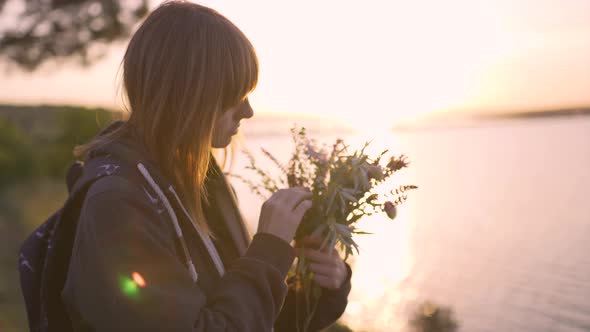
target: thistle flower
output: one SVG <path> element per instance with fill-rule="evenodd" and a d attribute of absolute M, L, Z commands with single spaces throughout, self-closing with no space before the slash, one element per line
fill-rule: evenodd
<path fill-rule="evenodd" d="M 389 218 L 393 220 L 396 216 L 397 212 L 395 205 L 390 201 L 388 201 L 384 203 L 384 210 Z"/>
<path fill-rule="evenodd" d="M 392 171 L 396 171 L 408 166 L 409 162 L 407 161 L 407 157 L 403 155 L 399 156 L 401 157 L 396 158 L 395 156 L 391 157 L 389 162 L 386 167 Z"/>
<path fill-rule="evenodd" d="M 321 163 L 327 163 L 328 159 L 328 156 L 325 150 L 318 150 L 311 142 L 307 144 L 306 149 L 306 153 L 309 157 L 311 159 L 317 161 Z"/>
<path fill-rule="evenodd" d="M 365 167 L 367 171 L 369 178 L 374 179 L 378 181 L 382 180 L 384 177 L 383 170 L 381 166 L 379 165 L 367 165 Z"/>

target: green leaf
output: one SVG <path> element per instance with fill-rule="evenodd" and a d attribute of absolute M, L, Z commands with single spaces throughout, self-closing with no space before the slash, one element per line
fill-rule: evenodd
<path fill-rule="evenodd" d="M 340 211 L 343 215 L 345 214 L 346 202 L 345 202 L 343 197 L 340 193 L 338 196 L 340 201 Z"/>
<path fill-rule="evenodd" d="M 335 236 L 334 230 L 333 229 L 329 229 L 329 233 L 328 234 L 324 239 L 319 249 L 321 250 L 325 249 L 327 244 L 331 241 L 331 237 Z"/>
<path fill-rule="evenodd" d="M 369 235 L 373 235 L 374 233 L 367 232 L 361 231 L 352 231 L 353 234 L 357 234 L 364 235 L 362 234 Z"/>
<path fill-rule="evenodd" d="M 351 243 L 352 245 L 356 250 L 358 255 L 359 253 L 360 255 L 359 247 L 356 242 L 355 243 L 353 239 Z"/>
<path fill-rule="evenodd" d="M 336 223 L 335 226 L 339 232 L 340 233 L 345 236 L 350 237 L 351 235 L 351 230 L 346 226 L 342 224 L 338 223 Z"/>
<path fill-rule="evenodd" d="M 317 226 L 317 227 L 311 234 L 312 237 L 319 236 L 324 232 L 327 227 L 328 226 L 324 223 Z"/>
<path fill-rule="evenodd" d="M 340 193 L 341 195 L 347 199 L 352 202 L 358 202 L 358 199 L 356 198 L 348 192 L 343 190 Z"/>
<path fill-rule="evenodd" d="M 328 253 L 331 254 L 332 254 L 333 251 L 337 240 L 338 239 L 336 235 L 334 236 L 333 236 L 330 242 L 330 245 L 328 249 Z"/>
<path fill-rule="evenodd" d="M 368 190 L 370 188 L 367 171 L 363 168 L 360 169 L 361 176 L 360 180 L 362 185 L 362 187 L 364 190 Z"/>
<path fill-rule="evenodd" d="M 328 203 L 328 208 L 327 206 L 326 213 L 327 215 L 331 214 L 332 205 L 333 205 L 335 198 L 337 194 L 337 192 L 336 187 L 331 193 Z"/>
<path fill-rule="evenodd" d="M 351 224 L 357 221 L 363 217 L 363 214 L 357 214 L 359 215 L 354 215 L 350 218 L 347 221 L 348 224 Z"/>
<path fill-rule="evenodd" d="M 345 262 L 352 253 L 352 251 L 350 247 L 345 247 L 345 255 L 344 260 Z"/>

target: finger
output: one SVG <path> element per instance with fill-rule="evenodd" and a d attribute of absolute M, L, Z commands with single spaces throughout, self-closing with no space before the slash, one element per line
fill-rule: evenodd
<path fill-rule="evenodd" d="M 301 192 L 301 193 L 305 192 L 302 187 L 294 187 L 292 188 L 286 188 L 280 189 L 273 193 L 272 197 L 273 196 L 278 199 L 283 200 L 292 193 L 295 192 Z"/>
<path fill-rule="evenodd" d="M 291 187 L 291 189 L 295 189 L 304 191 L 309 192 L 311 192 L 311 189 L 307 187 L 303 186 L 298 186 L 294 187 Z"/>
<path fill-rule="evenodd" d="M 327 265 L 337 265 L 337 259 L 341 259 L 340 258 L 325 252 L 308 248 L 303 248 L 298 250 L 302 250 L 303 254 L 306 258 L 312 262 L 315 262 Z"/>
<path fill-rule="evenodd" d="M 317 242 L 314 239 L 310 240 L 308 235 L 296 241 L 297 248 L 298 247 L 302 247 L 315 249 L 319 249 L 320 245 L 321 245 L 321 241 Z"/>
<path fill-rule="evenodd" d="M 301 187 L 294 187 L 286 189 L 285 190 L 288 194 L 295 193 L 308 195 L 312 195 L 312 193 L 310 189 L 309 188 L 300 186 Z"/>
<path fill-rule="evenodd" d="M 263 204 L 265 205 L 269 205 L 273 203 L 276 199 L 279 194 L 280 190 L 271 195 Z"/>
<path fill-rule="evenodd" d="M 319 249 L 323 241 L 318 237 L 312 237 L 308 235 L 309 236 L 306 236 L 300 240 L 300 245 L 304 247 L 316 249 Z"/>
<path fill-rule="evenodd" d="M 279 199 L 286 194 L 287 194 L 288 190 L 286 189 L 280 189 L 274 192 L 269 200 L 274 198 L 275 199 Z"/>
<path fill-rule="evenodd" d="M 323 239 L 319 236 L 315 237 L 307 236 L 301 240 L 301 245 L 302 247 L 311 248 L 315 249 L 320 250 L 320 248 L 324 243 L 324 239 Z M 331 255 L 335 256 L 339 255 L 337 250 L 336 249 L 336 244 L 332 247 L 331 254 L 329 245 L 325 245 L 321 250 L 321 252 L 328 253 Z"/>
<path fill-rule="evenodd" d="M 297 206 L 293 204 L 298 204 L 303 198 L 300 199 L 300 197 L 310 194 L 302 190 L 298 189 L 288 188 L 290 189 L 281 189 L 275 192 L 268 201 L 270 201 L 274 204 L 279 206 L 289 208 L 287 209 L 292 210 Z"/>
<path fill-rule="evenodd" d="M 306 187 L 298 186 L 300 187 L 293 187 L 285 189 L 281 189 L 282 192 L 283 190 L 286 194 L 295 193 L 299 193 L 303 194 L 312 195 L 312 193 L 310 189 Z"/>
<path fill-rule="evenodd" d="M 284 197 L 285 201 L 285 206 L 290 207 L 291 210 L 295 210 L 299 204 L 306 200 L 310 199 L 313 195 L 309 192 L 308 192 L 301 190 L 296 190 L 298 191 L 293 191 Z"/>
<path fill-rule="evenodd" d="M 313 272 L 314 274 L 328 277 L 337 275 L 338 271 L 336 270 L 335 266 L 330 266 L 322 264 L 316 263 L 312 263 L 310 264 L 309 265 L 309 270 Z"/>
<path fill-rule="evenodd" d="M 268 212 L 268 208 L 277 204 L 277 195 L 278 191 L 275 193 L 263 203 L 263 205 L 261 209 L 261 213 L 260 220 L 263 222 L 265 222 L 268 218 L 265 217 Z"/>
<path fill-rule="evenodd" d="M 302 248 L 319 249 L 319 246 L 313 243 L 310 243 L 303 240 L 299 240 L 301 241 L 298 241 L 297 246 Z"/>
<path fill-rule="evenodd" d="M 304 200 L 312 197 L 311 193 L 301 189 L 293 188 L 287 189 L 282 189 L 278 191 L 274 194 L 277 204 L 289 208 L 289 210 L 294 210 L 297 206 L 299 204 Z"/>
<path fill-rule="evenodd" d="M 313 279 L 319 286 L 330 289 L 338 289 L 339 287 L 336 280 L 332 278 L 320 275 L 315 275 L 314 274 Z"/>
<path fill-rule="evenodd" d="M 304 200 L 298 205 L 297 206 L 294 210 L 295 217 L 299 220 L 301 220 L 303 217 L 306 211 L 312 206 L 312 202 L 309 200 Z"/>

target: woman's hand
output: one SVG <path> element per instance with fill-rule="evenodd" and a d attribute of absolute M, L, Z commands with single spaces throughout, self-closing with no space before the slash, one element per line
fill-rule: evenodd
<path fill-rule="evenodd" d="M 305 213 L 311 206 L 311 200 L 312 194 L 309 189 L 302 187 L 296 187 L 292 188 L 277 190 L 263 205 L 261 211 L 258 228 L 258 232 L 263 232 L 272 234 L 284 240 L 288 243 L 292 241 L 296 231 Z"/>
<path fill-rule="evenodd" d="M 297 256 L 301 251 L 309 263 L 309 270 L 314 273 L 313 280 L 322 287 L 333 290 L 340 288 L 347 279 L 348 273 L 346 266 L 343 260 L 335 249 L 333 249 L 332 254 L 328 253 L 328 248 L 324 248 L 321 252 L 319 248 L 322 242 L 320 238 L 307 236 L 309 237 L 304 238 L 301 243 L 295 243 Z"/>

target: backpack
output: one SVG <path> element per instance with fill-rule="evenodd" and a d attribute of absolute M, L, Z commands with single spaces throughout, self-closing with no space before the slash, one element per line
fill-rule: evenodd
<path fill-rule="evenodd" d="M 61 298 L 61 292 L 65 284 L 79 216 L 86 194 L 91 185 L 100 178 L 121 172 L 125 169 L 124 165 L 105 156 L 101 156 L 91 160 L 85 164 L 78 162 L 72 164 L 67 173 L 66 180 L 69 196 L 63 206 L 31 233 L 21 246 L 19 254 L 19 271 L 21 288 L 24 298 L 30 330 L 45 332 L 54 331 L 65 332 L 72 331 L 72 325 Z"/>

